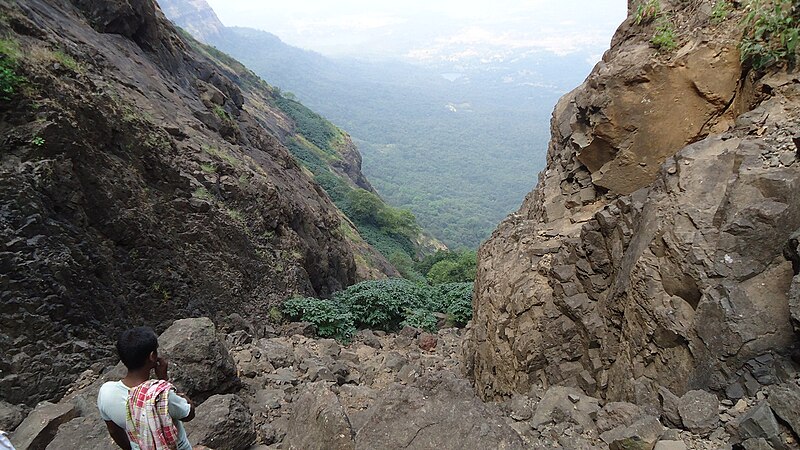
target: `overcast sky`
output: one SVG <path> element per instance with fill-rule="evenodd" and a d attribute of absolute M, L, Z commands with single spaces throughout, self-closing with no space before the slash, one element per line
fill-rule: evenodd
<path fill-rule="evenodd" d="M 226 26 L 246 26 L 272 32 L 289 44 L 331 55 L 425 58 L 459 46 L 490 45 L 499 48 L 544 50 L 562 54 L 582 50 L 597 54 L 607 48 L 614 31 L 625 17 L 627 1 L 623 0 L 506 0 L 481 1 L 449 0 L 403 0 L 395 1 L 365 0 L 296 0 L 277 2 L 258 0 L 207 0 Z"/>

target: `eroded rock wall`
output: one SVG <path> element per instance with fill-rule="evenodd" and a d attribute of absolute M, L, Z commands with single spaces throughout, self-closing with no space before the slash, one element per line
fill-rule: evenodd
<path fill-rule="evenodd" d="M 355 245 L 346 237 L 347 222 L 322 190 L 254 116 L 270 113 L 249 94 L 246 99 L 228 69 L 216 65 L 177 33 L 152 1 L 25 1 L 0 3 L 0 32 L 22 82 L 14 94 L 0 102 L 2 141 L 0 169 L 0 398 L 15 404 L 57 398 L 78 374 L 90 367 L 101 367 L 113 357 L 113 342 L 119 330 L 144 323 L 161 331 L 175 319 L 205 314 L 216 319 L 235 312 L 255 321 L 267 321 L 270 308 L 293 295 L 328 295 L 359 280 L 356 259 L 374 256 L 373 250 Z"/>
<path fill-rule="evenodd" d="M 709 26 L 710 2 L 684 2 L 666 6 L 680 28 L 681 46 L 672 54 L 659 54 L 648 44 L 653 25 L 636 25 L 632 16 L 620 27 L 610 49 L 583 85 L 562 99 L 555 108 L 547 168 L 519 211 L 506 219 L 480 251 L 473 324 L 467 350 L 468 368 L 482 397 L 490 398 L 528 391 L 534 384 L 576 386 L 593 395 L 657 407 L 659 385 L 680 395 L 696 387 L 735 393 L 748 387 L 759 356 L 773 377 L 787 361 L 782 358 L 796 342 L 790 321 L 788 294 L 794 271 L 781 252 L 790 235 L 800 226 L 800 205 L 795 194 L 800 178 L 800 167 L 792 138 L 800 117 L 797 76 L 779 72 L 758 80 L 740 65 L 735 26 Z"/>

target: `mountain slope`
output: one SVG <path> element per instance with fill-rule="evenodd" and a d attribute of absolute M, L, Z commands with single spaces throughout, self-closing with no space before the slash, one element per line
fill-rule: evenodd
<path fill-rule="evenodd" d="M 389 203 L 413 211 L 423 227 L 452 247 L 475 247 L 488 236 L 492 228 L 519 204 L 530 187 L 530 174 L 539 170 L 544 159 L 549 111 L 560 95 L 579 83 L 588 69 L 584 54 L 561 58 L 529 55 L 486 68 L 464 65 L 453 81 L 442 75 L 453 76 L 455 63 L 423 67 L 388 60 L 377 62 L 330 58 L 287 45 L 271 33 L 247 28 L 227 27 L 222 33 L 207 37 L 207 42 L 239 59 L 270 83 L 294 94 L 304 103 L 322 113 L 351 134 L 365 156 L 365 171 L 378 191 Z M 188 29 L 213 29 L 217 21 L 194 21 L 201 15 L 182 15 L 170 16 L 179 25 Z M 182 2 L 174 0 L 160 0 L 169 9 Z M 202 17 L 214 12 L 206 5 Z M 547 83 L 553 74 L 559 81 Z M 547 69 L 552 65 L 560 70 Z"/>
<path fill-rule="evenodd" d="M 299 139 L 287 114 L 271 105 L 272 91 L 256 78 L 219 64 L 179 35 L 153 2 L 75 0 L 70 2 L 30 1 L 0 5 L 0 63 L 3 69 L 1 109 L 4 150 L 0 156 L 0 217 L 2 284 L 0 318 L 5 326 L 0 341 L 0 396 L 14 403 L 56 398 L 78 373 L 92 364 L 104 364 L 114 354 L 109 344 L 120 329 L 144 323 L 162 329 L 176 318 L 206 314 L 221 319 L 233 312 L 266 322 L 270 307 L 293 295 L 328 295 L 364 278 L 397 273 L 381 256 L 364 243 L 318 184 L 292 158 L 275 134 Z"/>

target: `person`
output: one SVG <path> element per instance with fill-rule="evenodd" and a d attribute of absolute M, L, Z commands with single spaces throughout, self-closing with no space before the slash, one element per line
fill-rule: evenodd
<path fill-rule="evenodd" d="M 166 448 L 162 446 L 151 446 L 139 439 L 145 439 L 149 442 L 158 441 L 147 428 L 147 424 L 140 421 L 139 416 L 146 417 L 143 410 L 129 409 L 129 406 L 142 407 L 140 395 L 146 395 L 149 389 L 154 396 L 163 394 L 161 406 L 168 406 L 161 412 L 167 412 L 173 424 L 166 424 L 165 429 L 174 425 L 174 436 L 167 432 L 167 436 L 175 440 L 176 450 L 192 450 L 182 423 L 190 421 L 195 417 L 195 407 L 188 398 L 177 394 L 173 386 L 168 383 L 167 363 L 166 359 L 158 355 L 158 341 L 155 333 L 150 327 L 139 327 L 124 331 L 119 336 L 116 346 L 120 359 L 127 369 L 127 374 L 121 381 L 112 381 L 104 383 L 99 392 L 97 402 L 101 417 L 106 423 L 110 436 L 118 446 L 124 450 L 141 450 L 140 443 L 146 448 Z M 155 372 L 158 381 L 149 380 L 151 371 Z M 128 402 L 132 394 L 140 401 Z"/>

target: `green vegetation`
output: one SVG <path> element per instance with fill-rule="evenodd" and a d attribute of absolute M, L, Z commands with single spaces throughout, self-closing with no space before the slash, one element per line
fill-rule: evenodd
<path fill-rule="evenodd" d="M 428 282 L 435 285 L 439 284 L 469 282 L 473 282 L 476 275 L 476 252 L 463 250 L 459 252 L 439 251 L 432 255 L 427 256 L 423 260 L 416 264 L 416 270 L 426 278 Z"/>
<path fill-rule="evenodd" d="M 639 25 L 650 22 L 660 15 L 661 11 L 660 0 L 642 0 L 638 4 L 634 20 L 635 24 Z"/>
<path fill-rule="evenodd" d="M 714 5 L 712 9 L 711 16 L 711 22 L 714 24 L 719 24 L 725 21 L 730 15 L 733 10 L 733 4 L 728 0 L 717 0 Z"/>
<path fill-rule="evenodd" d="M 413 241 L 421 231 L 415 217 L 410 211 L 391 207 L 375 194 L 360 188 L 355 188 L 339 175 L 332 170 L 331 162 L 341 159 L 338 149 L 344 141 L 344 134 L 329 122 L 300 103 L 278 95 L 274 100 L 277 107 L 286 113 L 294 122 L 298 136 L 287 139 L 287 147 L 296 160 L 309 170 L 315 180 L 328 194 L 337 206 L 356 226 L 361 236 L 371 245 L 389 259 L 396 257 L 399 252 L 412 259 L 416 253 Z"/>
<path fill-rule="evenodd" d="M 746 5 L 747 13 L 743 20 L 744 32 L 741 44 L 741 57 L 743 62 L 747 62 L 757 69 L 762 69 L 775 64 L 785 62 L 791 65 L 795 64 L 798 54 L 798 44 L 800 44 L 800 4 L 791 0 L 749 0 Z"/>
<path fill-rule="evenodd" d="M 19 48 L 17 43 L 13 41 L 2 39 L 0 42 L 0 100 L 10 100 L 13 95 L 18 91 L 20 84 L 24 82 L 24 78 L 17 74 L 17 60 L 19 53 Z"/>
<path fill-rule="evenodd" d="M 43 137 L 39 136 L 34 136 L 30 141 L 31 144 L 37 147 L 41 147 L 45 144 L 45 140 Z"/>
<path fill-rule="evenodd" d="M 201 188 L 197 188 L 193 193 L 193 196 L 200 199 L 205 200 L 209 200 L 209 201 L 214 199 L 214 197 L 211 193 L 210 194 L 206 188 L 200 187 Z"/>
<path fill-rule="evenodd" d="M 214 105 L 212 109 L 213 113 L 219 118 L 225 122 L 231 121 L 231 119 L 229 115 L 222 107 L 218 105 Z"/>
<path fill-rule="evenodd" d="M 52 52 L 52 56 L 58 63 L 74 72 L 81 73 L 85 72 L 85 68 L 72 57 L 62 51 L 59 50 Z"/>
<path fill-rule="evenodd" d="M 331 299 L 298 298 L 287 300 L 283 305 L 283 314 L 291 320 L 302 320 L 315 324 L 321 337 L 331 337 L 347 342 L 358 329 L 367 328 L 388 331 L 396 331 L 407 325 L 431 331 L 435 330 L 438 320 L 434 313 L 446 314 L 448 325 L 457 326 L 464 326 L 471 317 L 472 283 L 453 283 L 431 287 L 400 279 L 369 281 L 360 283 L 338 293 Z"/>
<path fill-rule="evenodd" d="M 201 163 L 200 166 L 201 170 L 205 173 L 211 174 L 216 173 L 217 169 L 215 165 L 208 163 Z"/>
<path fill-rule="evenodd" d="M 651 40 L 651 44 L 660 51 L 665 52 L 671 52 L 677 48 L 677 37 L 675 27 L 671 20 L 665 17 L 662 17 L 657 25 L 656 30 Z"/>

